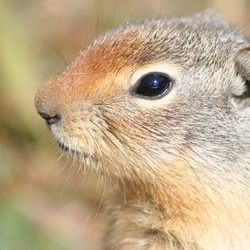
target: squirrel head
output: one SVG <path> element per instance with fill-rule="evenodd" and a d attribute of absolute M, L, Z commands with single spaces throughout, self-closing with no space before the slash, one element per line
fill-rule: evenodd
<path fill-rule="evenodd" d="M 214 11 L 208 10 L 190 17 L 152 20 L 127 24 L 105 34 L 96 40 L 85 50 L 81 51 L 75 60 L 62 72 L 44 84 L 37 93 L 35 103 L 38 113 L 46 120 L 50 130 L 58 142 L 60 147 L 78 157 L 87 166 L 91 166 L 114 179 L 127 180 L 138 183 L 171 182 L 174 178 L 179 184 L 190 182 L 190 178 L 195 178 L 199 175 L 207 175 L 210 180 L 212 175 L 225 171 L 230 171 L 237 167 L 237 172 L 245 167 L 244 160 L 250 163 L 249 142 L 250 52 L 250 43 L 241 33 L 225 22 L 220 14 Z"/>

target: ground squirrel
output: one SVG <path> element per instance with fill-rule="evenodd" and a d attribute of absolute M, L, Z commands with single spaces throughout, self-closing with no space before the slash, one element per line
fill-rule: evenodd
<path fill-rule="evenodd" d="M 61 148 L 79 159 L 85 167 L 90 167 L 109 178 L 116 188 L 109 210 L 108 232 L 105 237 L 103 249 L 250 249 L 250 105 L 250 42 L 240 31 L 230 26 L 218 12 L 211 10 L 206 10 L 189 17 L 150 20 L 131 23 L 109 32 L 97 39 L 85 50 L 81 51 L 75 60 L 62 72 L 44 84 L 37 93 L 35 103 L 38 112 L 46 121 L 50 130 Z"/>

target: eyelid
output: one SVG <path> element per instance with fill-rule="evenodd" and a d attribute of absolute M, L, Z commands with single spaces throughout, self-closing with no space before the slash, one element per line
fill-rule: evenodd
<path fill-rule="evenodd" d="M 152 71 L 154 72 L 149 72 L 144 75 L 141 76 L 136 82 L 133 87 L 133 89 L 135 89 L 139 86 L 142 79 L 152 74 L 158 74 L 166 77 L 170 79 L 170 82 L 174 82 L 173 78 L 169 76 L 169 75 L 164 72 L 158 72 Z"/>
<path fill-rule="evenodd" d="M 142 77 L 149 73 L 154 72 L 158 72 L 166 75 L 172 79 L 178 79 L 182 70 L 182 68 L 178 65 L 167 63 L 163 61 L 164 62 L 159 62 L 152 64 L 148 65 L 144 65 L 138 68 L 134 69 L 128 79 L 128 80 L 130 84 L 130 88 L 132 89 L 141 77 Z"/>

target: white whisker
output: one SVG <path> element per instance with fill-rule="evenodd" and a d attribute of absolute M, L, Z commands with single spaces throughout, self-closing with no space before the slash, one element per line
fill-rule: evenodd
<path fill-rule="evenodd" d="M 97 210 L 95 215 L 95 219 L 98 215 L 100 210 L 103 203 L 106 189 L 106 179 L 105 177 L 105 181 L 103 190 L 100 202 Z"/>

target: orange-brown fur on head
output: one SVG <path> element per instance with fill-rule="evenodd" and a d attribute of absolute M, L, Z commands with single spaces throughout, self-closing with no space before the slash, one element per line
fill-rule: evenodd
<path fill-rule="evenodd" d="M 207 11 L 190 17 L 147 21 L 126 25 L 101 37 L 79 54 L 66 70 L 43 85 L 36 96 L 36 106 L 38 111 L 47 122 L 52 133 L 62 148 L 76 156 L 84 163 L 85 167 L 92 167 L 102 174 L 109 177 L 126 194 L 126 204 L 118 191 L 110 206 L 110 223 L 105 245 L 106 249 L 247 249 L 250 243 L 249 181 L 250 147 L 249 89 L 249 49 L 250 45 L 247 39 L 238 31 L 229 26 L 220 15 L 212 11 Z M 166 95 L 154 98 L 137 95 L 135 91 L 142 77 L 151 72 L 159 72 L 168 76 L 171 81 L 171 89 Z"/>

